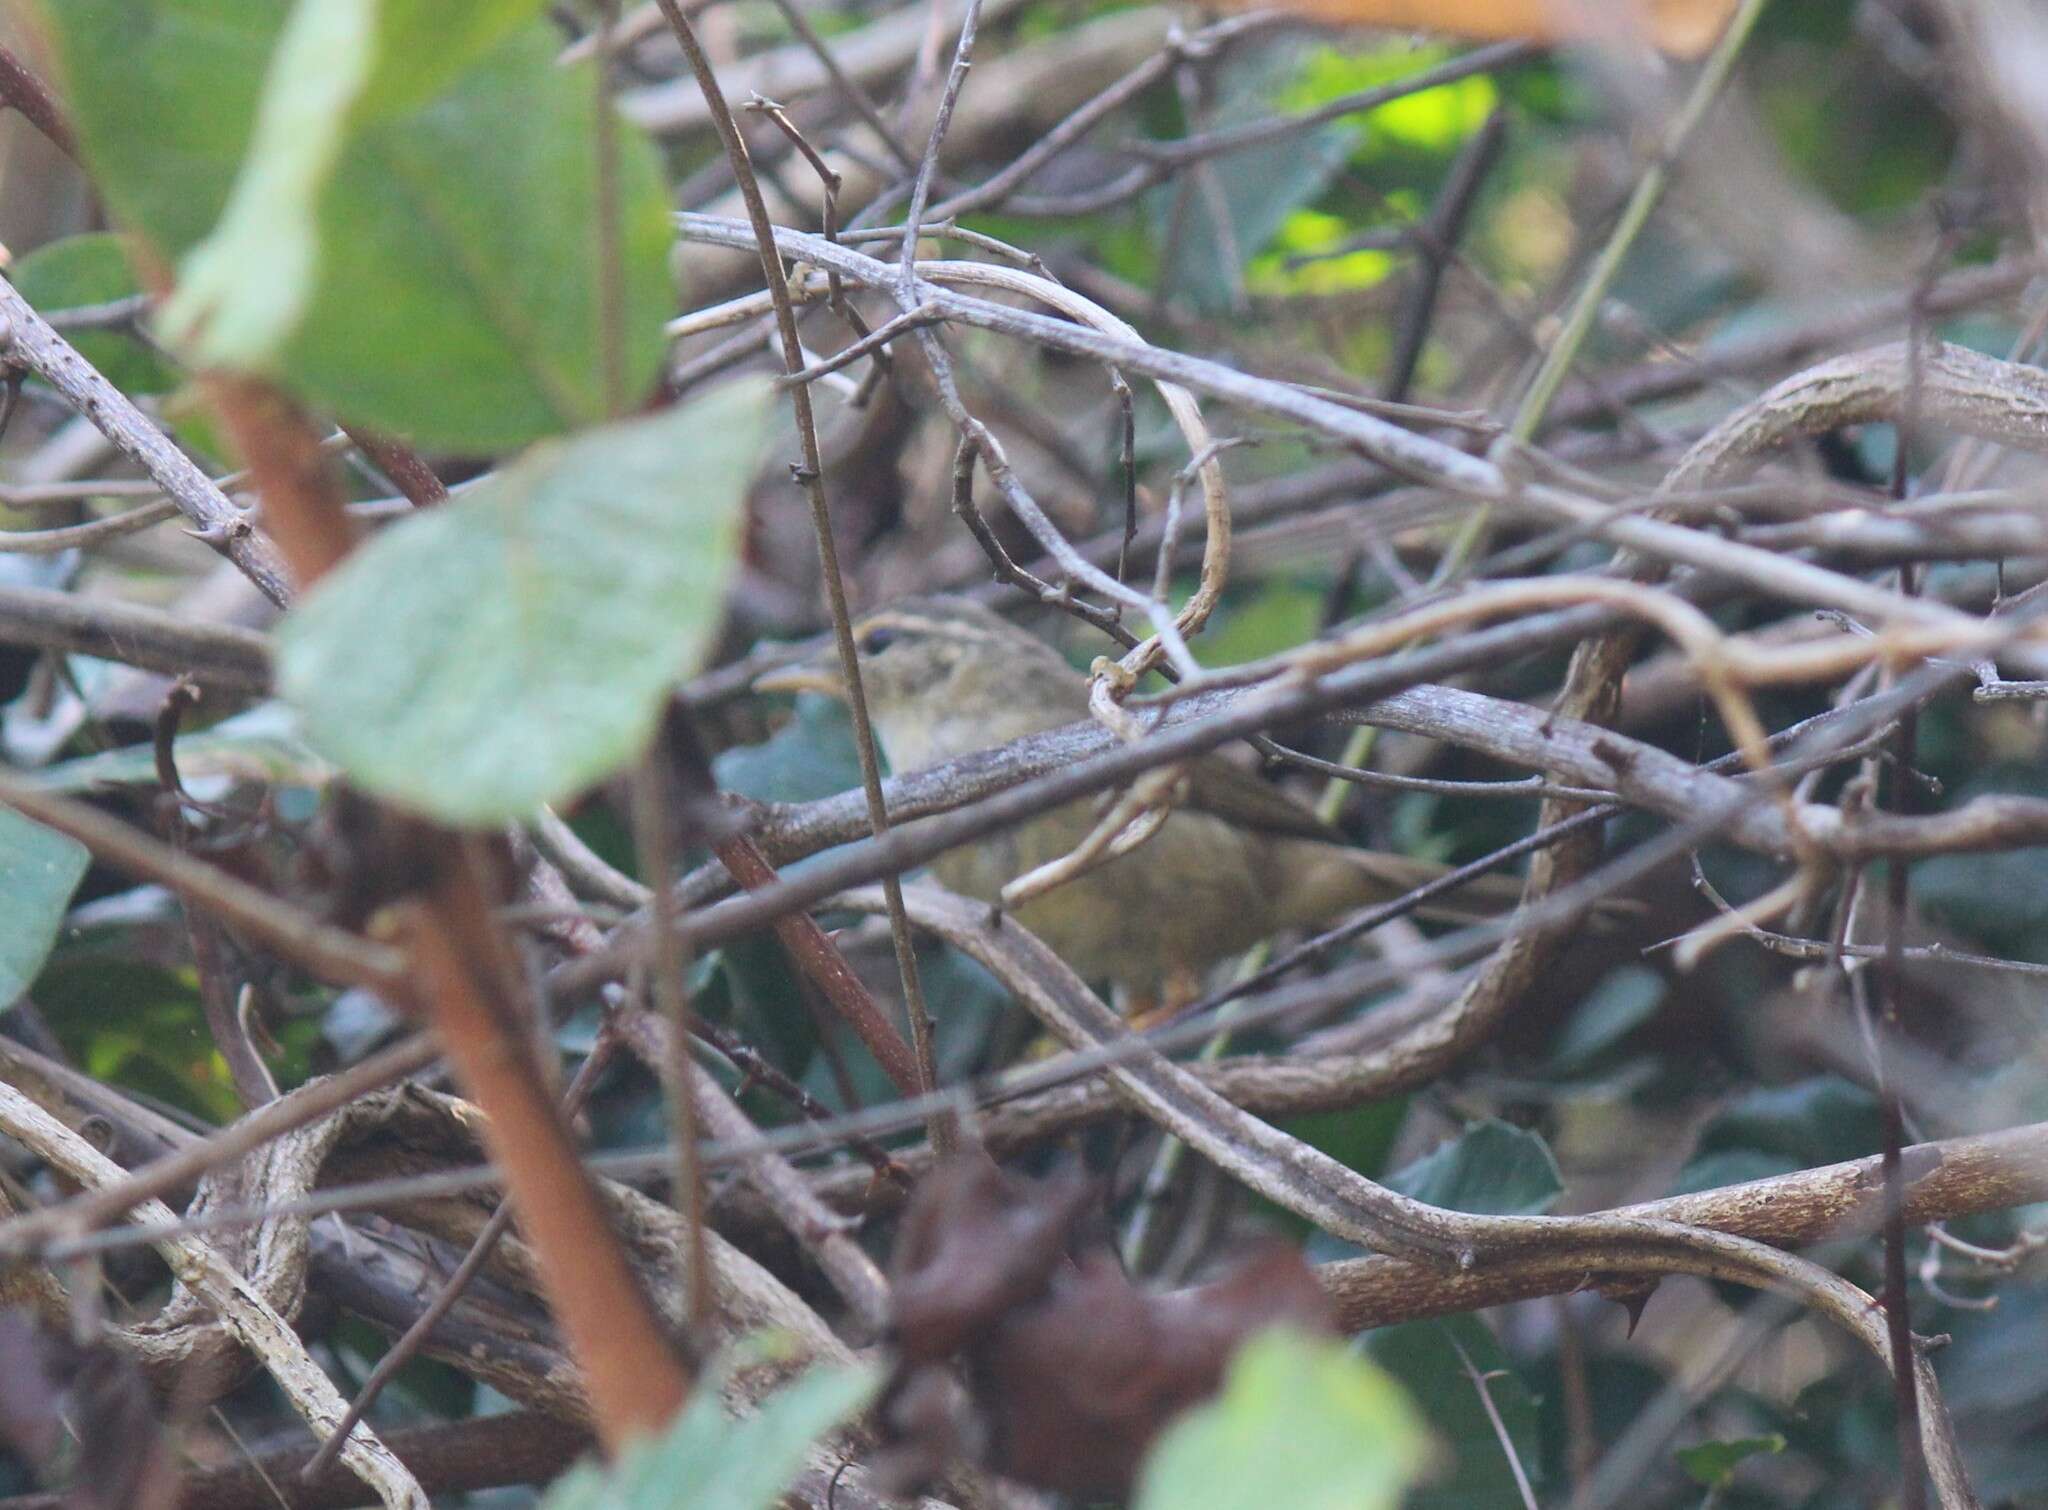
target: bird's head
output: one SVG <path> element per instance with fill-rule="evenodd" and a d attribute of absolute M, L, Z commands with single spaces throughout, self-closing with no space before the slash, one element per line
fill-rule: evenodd
<path fill-rule="evenodd" d="M 951 596 L 904 599 L 859 617 L 852 625 L 869 712 L 895 767 L 907 768 L 900 754 L 913 748 L 940 757 L 997 743 L 1077 718 L 1086 710 L 1083 680 L 1055 650 L 976 602 Z M 844 699 L 846 690 L 836 649 L 828 644 L 814 655 L 756 678 L 755 689 L 770 692 L 816 691 Z"/>

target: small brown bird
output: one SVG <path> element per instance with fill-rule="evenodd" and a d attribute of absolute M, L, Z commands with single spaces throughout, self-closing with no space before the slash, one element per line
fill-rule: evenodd
<path fill-rule="evenodd" d="M 1308 926 L 1398 896 L 1444 873 L 1436 863 L 1353 847 L 1308 809 L 1256 775 L 1215 755 L 1189 763 L 1186 796 L 1150 840 L 1015 908 L 1015 916 L 1090 981 L 1109 981 L 1140 998 L 1188 996 L 1203 969 L 1285 929 Z M 1056 651 L 986 608 L 960 598 L 909 599 L 863 617 L 853 626 L 873 728 L 892 770 L 910 772 L 1088 717 L 1087 682 Z M 1071 802 L 1007 831 L 943 853 L 930 866 L 938 881 L 963 895 L 994 903 L 1010 880 L 1070 853 L 1096 826 L 1107 798 Z M 1516 879 L 1499 875 L 1468 883 L 1429 915 L 1461 920 L 1506 910 L 1520 897 Z M 759 690 L 845 693 L 835 654 L 825 654 L 757 678 Z"/>

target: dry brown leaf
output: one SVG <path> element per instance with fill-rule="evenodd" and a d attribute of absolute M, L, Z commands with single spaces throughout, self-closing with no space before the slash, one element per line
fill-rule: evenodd
<path fill-rule="evenodd" d="M 1707 51 L 1736 7 L 1737 0 L 1274 0 L 1279 6 L 1334 23 L 1450 33 L 1485 39 L 1522 38 L 1545 43 L 1584 39 L 1646 37 L 1667 52 L 1691 58 Z"/>
<path fill-rule="evenodd" d="M 1145 1452 L 1168 1421 L 1218 1390 L 1228 1361 L 1248 1336 L 1275 1324 L 1334 1333 L 1332 1304 L 1297 1249 L 1277 1242 L 1249 1251 L 1231 1274 L 1196 1289 L 1161 1295 L 1140 1290 L 1124 1272 L 1097 1208 L 1101 1192 L 1093 1182 L 1073 1175 L 1042 1181 L 999 1169 L 983 1154 L 964 1154 L 936 1167 L 912 1194 L 891 1262 L 899 1368 L 878 1411 L 890 1446 L 873 1465 L 903 1491 L 928 1481 L 953 1457 L 971 1457 L 1020 1482 L 1089 1500 L 1126 1497 Z M 965 1363 L 966 1399 L 937 1362 L 955 1354 Z"/>

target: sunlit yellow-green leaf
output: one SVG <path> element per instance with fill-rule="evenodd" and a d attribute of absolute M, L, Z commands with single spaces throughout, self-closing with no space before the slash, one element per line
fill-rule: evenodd
<path fill-rule="evenodd" d="M 1377 1366 L 1336 1341 L 1277 1330 L 1255 1337 L 1238 1352 L 1218 1398 L 1185 1414 L 1162 1435 L 1141 1470 L 1136 1510 L 1391 1510 L 1428 1460 L 1429 1436 L 1421 1418 L 1400 1388 Z"/>

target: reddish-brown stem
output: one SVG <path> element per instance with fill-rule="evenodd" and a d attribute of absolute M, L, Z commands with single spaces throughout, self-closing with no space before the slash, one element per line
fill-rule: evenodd
<path fill-rule="evenodd" d="M 599 1435 L 608 1449 L 665 1424 L 687 1395 L 690 1379 L 663 1337 L 653 1309 L 637 1285 L 514 1017 L 502 949 L 478 866 L 454 834 L 436 835 L 447 860 L 430 896 L 400 908 L 398 928 L 410 948 L 414 990 L 447 1049 L 458 1078 L 488 1116 L 486 1135 L 507 1165 L 507 1189 L 534 1244 L 554 1306 L 588 1379 Z M 204 385 L 264 499 L 266 523 L 301 588 L 344 560 L 356 539 L 314 431 L 294 402 L 270 384 L 240 375 L 213 374 Z M 0 59 L 0 93 L 69 151 L 70 136 L 46 91 L 10 56 Z M 417 505 L 433 500 L 422 479 L 433 476 L 407 449 L 373 439 L 364 447 Z"/>
<path fill-rule="evenodd" d="M 901 1094 L 914 1097 L 923 1089 L 916 1055 L 819 925 L 807 914 L 799 912 L 782 915 L 772 924 L 777 937 L 801 969 L 866 1046 Z M 779 877 L 751 838 L 737 836 L 720 841 L 713 850 L 737 883 L 749 891 L 764 889 Z"/>
<path fill-rule="evenodd" d="M 213 408 L 219 413 L 263 500 L 265 523 L 301 589 L 337 565 L 353 547 L 356 535 L 328 472 L 317 434 L 297 405 L 275 386 L 253 378 L 215 373 L 204 380 Z"/>
<path fill-rule="evenodd" d="M 686 1396 L 691 1382 L 631 1269 L 558 1111 L 517 1010 L 519 979 L 491 913 L 492 900 L 477 847 L 453 833 L 419 825 L 420 844 L 435 854 L 436 874 L 424 892 L 391 909 L 391 928 L 409 956 L 413 1000 L 436 1031 L 460 1084 L 487 1116 L 485 1137 L 505 1167 L 506 1189 L 536 1252 L 550 1302 L 586 1378 L 599 1437 L 609 1451 L 666 1423 Z M 243 455 L 264 501 L 267 524 L 301 586 L 314 581 L 345 558 L 355 538 L 314 430 L 288 397 L 260 380 L 216 374 L 207 380 L 207 392 Z"/>
<path fill-rule="evenodd" d="M 75 162 L 78 154 L 75 135 L 67 118 L 45 84 L 10 50 L 0 46 L 0 101 L 18 111 L 42 134 Z"/>
<path fill-rule="evenodd" d="M 505 984 L 511 973 L 473 856 L 458 848 L 455 861 L 424 897 L 396 908 L 396 930 L 414 963 L 422 1008 L 436 1028 L 448 1058 L 467 1092 L 488 1115 L 482 1136 L 505 1171 L 506 1189 L 534 1249 L 552 1309 L 585 1375 L 599 1435 L 609 1451 L 666 1423 L 686 1398 L 689 1380 L 626 1261 L 595 1188 L 578 1160 L 519 1024 L 503 1008 Z"/>
<path fill-rule="evenodd" d="M 360 426 L 343 424 L 342 428 L 364 455 L 376 465 L 407 500 L 418 508 L 431 507 L 448 500 L 447 487 L 429 465 L 405 442 Z"/>

